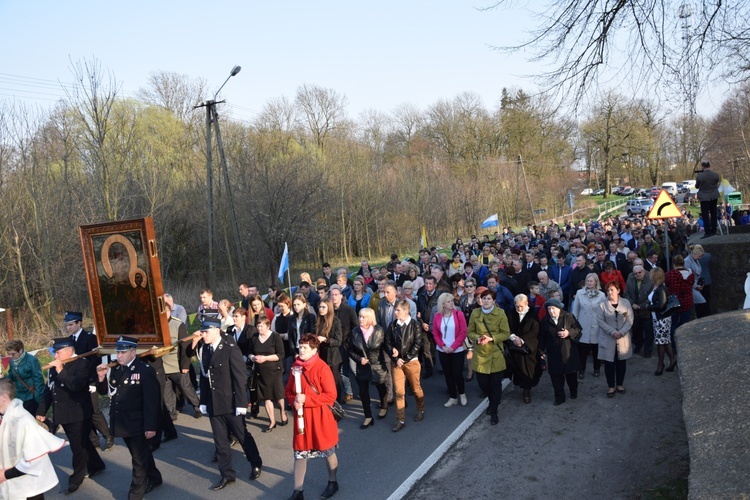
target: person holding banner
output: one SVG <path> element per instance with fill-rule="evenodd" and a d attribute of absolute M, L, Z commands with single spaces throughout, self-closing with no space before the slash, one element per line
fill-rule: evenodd
<path fill-rule="evenodd" d="M 49 390 L 45 392 L 45 396 L 37 409 L 36 419 L 44 422 L 48 407 L 53 407 L 53 421 L 58 425 L 62 425 L 71 447 L 72 457 L 72 473 L 69 478 L 68 486 L 63 492 L 67 494 L 77 492 L 85 477 L 90 478 L 103 471 L 106 467 L 89 437 L 91 429 L 91 419 L 93 412 L 89 390 L 90 374 L 89 363 L 86 359 L 78 358 L 73 359 L 75 351 L 74 346 L 75 340 L 71 337 L 55 338 L 52 348 L 55 358 L 50 364 L 48 383 Z"/>
<path fill-rule="evenodd" d="M 304 482 L 308 458 L 326 458 L 328 481 L 326 489 L 321 493 L 321 498 L 326 499 L 332 497 L 339 489 L 337 479 L 338 459 L 336 453 L 338 442 L 338 425 L 330 409 L 337 397 L 337 390 L 333 374 L 327 363 L 318 356 L 319 338 L 314 334 L 309 333 L 302 336 L 299 341 L 299 354 L 291 369 L 300 375 L 289 377 L 285 392 L 286 398 L 297 413 L 302 408 L 303 416 L 303 426 L 295 419 L 293 443 L 294 457 L 294 491 L 289 500 L 303 499 Z"/>

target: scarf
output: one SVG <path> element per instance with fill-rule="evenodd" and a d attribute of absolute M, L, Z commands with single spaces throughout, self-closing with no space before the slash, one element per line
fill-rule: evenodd
<path fill-rule="evenodd" d="M 297 357 L 293 363 L 293 367 L 302 367 L 303 371 L 307 371 L 318 359 L 319 361 L 319 356 L 317 352 L 312 356 L 308 360 L 304 361 Z"/>
<path fill-rule="evenodd" d="M 366 328 L 360 327 L 362 333 L 364 338 L 365 344 L 367 344 L 374 330 L 374 326 L 372 325 Z"/>
<path fill-rule="evenodd" d="M 530 309 L 528 305 L 527 305 L 523 311 L 519 313 L 519 323 L 523 322 L 523 320 Z"/>
<path fill-rule="evenodd" d="M 594 298 L 598 296 L 599 292 L 599 290 L 595 288 L 593 289 L 591 289 L 585 288 L 585 293 L 588 298 Z"/>
<path fill-rule="evenodd" d="M 482 305 L 481 309 L 484 314 L 490 314 L 493 310 L 495 306 L 494 303 L 489 309 L 485 309 Z"/>
<path fill-rule="evenodd" d="M 26 352 L 25 349 L 17 359 L 12 359 L 11 357 L 11 362 L 14 367 L 16 367 L 19 365 L 26 355 Z"/>

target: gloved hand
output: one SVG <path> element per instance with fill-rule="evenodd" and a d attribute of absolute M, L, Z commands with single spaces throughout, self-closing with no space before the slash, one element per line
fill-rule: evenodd
<path fill-rule="evenodd" d="M 97 391 L 96 386 L 92 385 L 90 385 L 89 388 L 89 392 L 92 393 L 96 393 Z"/>
<path fill-rule="evenodd" d="M 207 415 L 207 409 L 206 405 L 200 405 L 199 408 L 200 412 L 205 415 Z"/>
<path fill-rule="evenodd" d="M 243 408 L 240 407 L 236 408 L 236 416 L 245 415 L 246 415 L 247 411 L 247 408 Z"/>

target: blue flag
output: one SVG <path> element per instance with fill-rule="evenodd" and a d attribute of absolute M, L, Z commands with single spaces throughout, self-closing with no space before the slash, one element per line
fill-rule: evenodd
<path fill-rule="evenodd" d="M 286 273 L 289 268 L 289 256 L 287 243 L 285 242 L 284 252 L 282 256 L 278 273 L 279 280 L 283 283 L 284 279 L 284 273 Z"/>
<path fill-rule="evenodd" d="M 498 214 L 497 213 L 493 215 L 484 220 L 484 221 L 481 226 L 482 229 L 491 227 L 495 226 L 499 226 Z"/>

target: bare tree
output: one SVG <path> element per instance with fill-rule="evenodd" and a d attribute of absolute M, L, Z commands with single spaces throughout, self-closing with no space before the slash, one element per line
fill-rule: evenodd
<path fill-rule="evenodd" d="M 549 1 L 536 5 L 531 17 L 537 24 L 530 31 L 528 39 L 519 44 L 501 47 L 511 51 L 533 50 L 533 61 L 552 64 L 552 70 L 538 74 L 549 90 L 555 90 L 568 95 L 576 105 L 589 88 L 595 87 L 602 69 L 612 69 L 624 78 L 630 77 L 634 85 L 658 91 L 657 83 L 666 82 L 678 91 L 684 88 L 683 62 L 692 61 L 700 71 L 700 78 L 723 75 L 745 80 L 750 74 L 750 38 L 747 33 L 750 22 L 750 6 L 745 2 L 723 2 L 719 0 L 698 0 L 696 8 L 691 11 L 691 27 L 687 33 L 681 33 L 685 6 L 690 4 L 682 1 L 576 0 Z M 514 6 L 510 0 L 499 0 L 488 9 Z M 690 44 L 684 44 L 683 34 L 690 36 Z M 612 67 L 622 60 L 621 67 Z"/>
<path fill-rule="evenodd" d="M 193 107 L 205 99 L 207 92 L 207 85 L 204 79 L 192 79 L 186 75 L 182 75 L 175 72 L 165 71 L 152 72 L 148 79 L 149 86 L 138 91 L 138 97 L 147 103 L 158 106 L 170 111 L 182 121 L 187 121 L 194 116 Z"/>
<path fill-rule="evenodd" d="M 347 102 L 346 97 L 332 89 L 328 89 L 314 85 L 306 84 L 298 88 L 295 102 L 300 111 L 299 118 L 302 124 L 311 134 L 314 142 L 320 149 L 324 149 L 327 138 L 345 118 L 345 110 Z"/>

